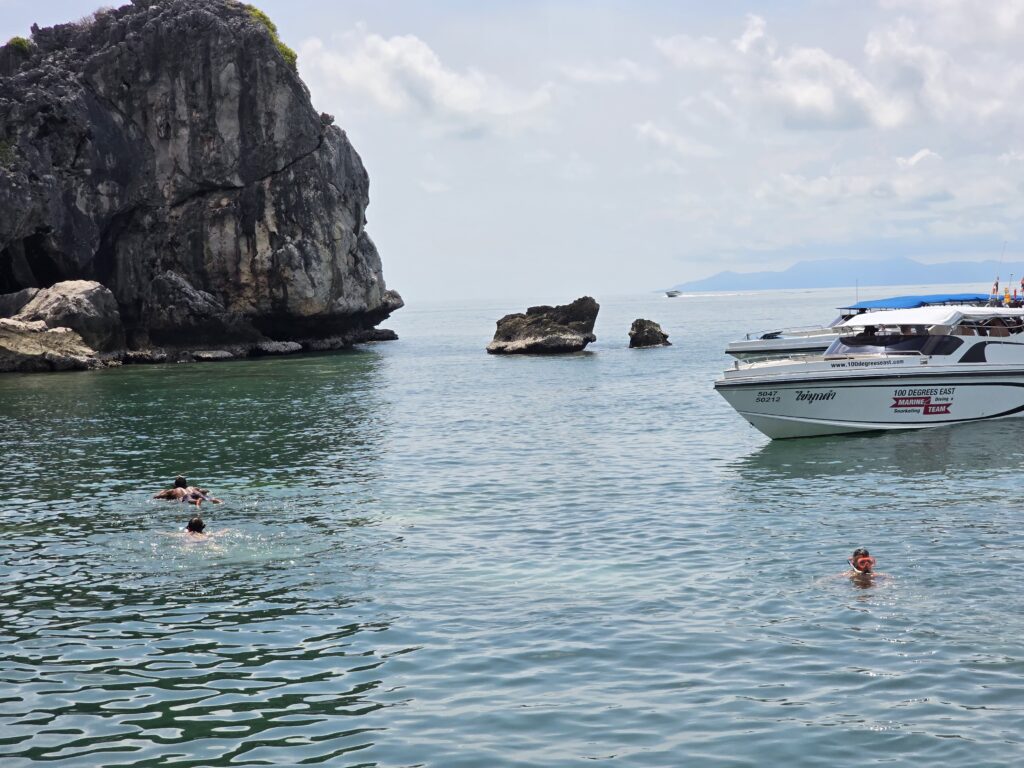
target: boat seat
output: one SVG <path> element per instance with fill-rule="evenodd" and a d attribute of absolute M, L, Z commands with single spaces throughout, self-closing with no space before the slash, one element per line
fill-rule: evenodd
<path fill-rule="evenodd" d="M 962 336 L 974 336 L 975 332 L 972 327 L 963 325 L 959 325 L 954 328 L 954 334 Z"/>
<path fill-rule="evenodd" d="M 1004 326 L 994 326 L 989 328 L 989 335 L 993 337 L 1009 337 L 1009 329 Z"/>

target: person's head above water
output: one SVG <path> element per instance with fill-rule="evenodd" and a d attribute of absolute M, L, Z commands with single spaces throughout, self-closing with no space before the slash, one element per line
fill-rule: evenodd
<path fill-rule="evenodd" d="M 178 475 L 175 479 L 174 483 L 174 487 L 179 488 L 186 488 L 188 485 L 186 478 L 182 475 Z"/>
<path fill-rule="evenodd" d="M 195 516 L 190 519 L 187 524 L 186 529 L 188 532 L 197 533 L 202 533 L 205 527 L 205 523 L 200 516 Z"/>
<path fill-rule="evenodd" d="M 848 561 L 853 569 L 859 573 L 866 574 L 872 572 L 877 560 L 872 556 L 866 548 L 857 548 L 853 553 Z"/>

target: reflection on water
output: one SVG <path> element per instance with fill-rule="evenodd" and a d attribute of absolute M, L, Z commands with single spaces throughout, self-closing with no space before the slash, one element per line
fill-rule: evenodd
<path fill-rule="evenodd" d="M 22 482 L 13 491 L 31 482 L 35 499 L 91 496 L 97 503 L 111 495 L 165 486 L 181 471 L 209 486 L 244 484 L 247 489 L 366 481 L 376 471 L 374 457 L 388 428 L 388 404 L 380 398 L 379 358 L 371 352 L 331 357 L 271 360 L 211 366 L 148 366 L 57 376 L 17 376 L 0 379 L 0 427 L 7 436 L 5 446 L 18 460 Z M 60 445 L 60 472 L 54 471 L 53 454 L 42 448 Z"/>
<path fill-rule="evenodd" d="M 772 482 L 780 477 L 834 479 L 861 474 L 874 474 L 898 477 L 905 480 L 925 482 L 929 476 L 954 472 L 968 481 L 982 471 L 989 479 L 1006 471 L 1015 471 L 1024 461 L 1024 420 L 1011 419 L 992 422 L 966 424 L 943 428 L 765 442 L 749 454 L 736 460 L 737 474 L 753 482 Z"/>

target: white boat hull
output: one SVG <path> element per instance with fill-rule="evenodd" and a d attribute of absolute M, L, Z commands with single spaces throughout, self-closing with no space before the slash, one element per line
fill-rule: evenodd
<path fill-rule="evenodd" d="M 727 376 L 716 383 L 716 390 L 751 424 L 770 438 L 777 439 L 885 430 L 930 428 L 972 421 L 1007 418 L 1024 415 L 1024 370 L 1019 366 L 995 372 L 989 364 L 982 370 L 966 373 L 964 365 L 931 367 L 907 360 L 906 369 L 896 373 L 848 375 L 829 378 L 827 361 L 798 376 L 785 376 L 786 366 L 779 366 L 778 376 L 762 376 L 756 381 L 744 382 L 742 376 Z"/>

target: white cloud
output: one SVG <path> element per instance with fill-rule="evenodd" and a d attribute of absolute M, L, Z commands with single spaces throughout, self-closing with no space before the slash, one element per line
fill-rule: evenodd
<path fill-rule="evenodd" d="M 922 161 L 928 158 L 933 158 L 941 160 L 941 156 L 927 148 L 923 148 L 910 157 L 897 157 L 896 160 L 898 166 L 902 168 L 912 168 Z"/>
<path fill-rule="evenodd" d="M 912 14 L 928 27 L 930 35 L 952 45 L 965 45 L 983 42 L 1015 40 L 1024 37 L 1024 0 L 881 0 L 880 5 L 884 9 Z"/>
<path fill-rule="evenodd" d="M 652 69 L 643 66 L 627 58 L 621 58 L 611 63 L 603 65 L 575 66 L 562 66 L 561 71 L 566 78 L 578 82 L 593 84 L 618 84 L 632 82 L 650 83 L 657 80 L 657 73 Z"/>
<path fill-rule="evenodd" d="M 733 41 L 733 47 L 742 54 L 746 55 L 759 52 L 770 57 L 774 52 L 776 46 L 774 41 L 766 35 L 767 24 L 763 18 L 755 15 L 748 15 L 746 27 L 740 37 Z"/>
<path fill-rule="evenodd" d="M 432 195 L 441 194 L 450 191 L 450 186 L 443 182 L 431 180 L 419 180 L 417 183 L 420 188 L 425 192 Z"/>
<path fill-rule="evenodd" d="M 926 117 L 963 123 L 974 122 L 1017 110 L 1024 70 L 1018 62 L 1015 50 L 1008 55 L 997 47 L 986 46 L 971 53 L 961 51 L 956 54 L 925 39 L 920 23 L 901 17 L 889 25 L 875 30 L 869 35 L 865 48 L 868 64 L 878 83 L 890 91 L 914 102 L 919 112 Z"/>
<path fill-rule="evenodd" d="M 710 37 L 697 38 L 681 35 L 655 40 L 655 46 L 676 68 L 716 72 L 720 76 L 719 93 L 734 100 L 741 112 L 772 111 L 784 124 L 799 128 L 859 128 L 871 125 L 888 128 L 899 124 L 907 118 L 908 110 L 902 102 L 878 89 L 854 66 L 820 48 L 792 47 L 781 52 L 776 41 L 768 35 L 766 21 L 759 16 L 748 16 L 745 28 L 740 36 L 729 45 Z"/>
<path fill-rule="evenodd" d="M 303 75 L 315 86 L 329 91 L 340 89 L 364 94 L 386 110 L 393 112 L 412 112 L 462 125 L 476 126 L 534 114 L 550 104 L 553 86 L 548 82 L 530 90 L 520 90 L 506 85 L 501 79 L 473 68 L 457 71 L 445 66 L 438 55 L 422 40 L 412 34 L 387 38 L 358 29 L 355 33 L 343 36 L 337 46 L 327 44 L 319 38 L 310 38 L 301 45 L 299 59 Z"/>
<path fill-rule="evenodd" d="M 646 122 L 635 126 L 636 133 L 642 139 L 650 141 L 669 150 L 679 156 L 689 158 L 714 158 L 720 154 L 715 148 L 686 136 L 660 127 L 652 122 Z"/>
<path fill-rule="evenodd" d="M 764 81 L 765 92 L 773 98 L 782 109 L 784 119 L 795 126 L 804 127 L 848 128 L 872 125 L 883 128 L 898 126 L 907 117 L 907 109 L 897 100 L 889 97 L 880 91 L 853 66 L 819 48 L 797 48 L 783 56 L 773 59 L 770 64 L 769 75 Z"/>
<path fill-rule="evenodd" d="M 728 71 L 744 69 L 743 56 L 713 37 L 693 37 L 683 34 L 654 40 L 655 49 L 664 56 L 677 68 L 683 69 Z"/>

